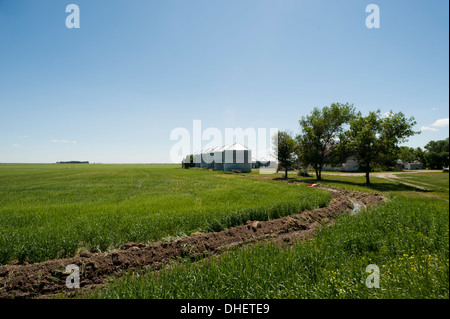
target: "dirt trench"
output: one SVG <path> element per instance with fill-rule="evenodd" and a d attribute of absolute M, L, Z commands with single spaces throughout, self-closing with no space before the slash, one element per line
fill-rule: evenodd
<path fill-rule="evenodd" d="M 78 265 L 80 272 L 80 289 L 84 291 L 105 284 L 112 275 L 119 275 L 131 270 L 158 270 L 170 261 L 179 258 L 200 258 L 204 256 L 218 255 L 227 248 L 265 240 L 273 240 L 283 244 L 288 244 L 300 239 L 312 238 L 314 234 L 320 225 L 330 225 L 338 215 L 353 212 L 353 202 L 365 207 L 382 203 L 384 198 L 379 194 L 363 193 L 317 186 L 332 191 L 332 200 L 328 206 L 277 219 L 266 221 L 249 221 L 245 224 L 227 229 L 219 232 L 207 233 L 196 233 L 182 239 L 148 245 L 137 243 L 127 243 L 118 250 L 108 253 L 91 253 L 86 251 L 75 257 L 67 259 L 51 260 L 35 264 L 13 265 L 0 266 L 0 298 L 47 298 L 56 293 L 67 293 L 75 290 L 66 288 L 66 279 L 69 274 L 65 272 L 67 266 L 71 264 Z"/>

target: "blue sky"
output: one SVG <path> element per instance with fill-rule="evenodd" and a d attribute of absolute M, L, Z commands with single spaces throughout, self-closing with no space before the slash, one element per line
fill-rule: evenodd
<path fill-rule="evenodd" d="M 162 1 L 114 0 L 46 0 L 34 1 L 0 0 L 0 162 L 52 162 L 68 160 L 84 160 L 107 163 L 168 162 L 170 150 L 176 142 L 169 139 L 171 131 L 180 126 L 192 131 L 193 120 L 201 120 L 203 128 L 276 128 L 299 132 L 298 120 L 317 106 L 329 105 L 333 102 L 352 103 L 364 114 L 372 110 L 402 112 L 417 119 L 416 131 L 422 129 L 422 134 L 412 137 L 406 145 L 421 148 L 429 141 L 448 138 L 449 98 L 449 4 L 447 0 L 422 1 L 350 0 L 308 0 L 166 0 Z M 81 29 L 66 29 L 66 5 L 75 3 L 80 7 Z M 379 29 L 366 29 L 366 6 L 373 3 L 380 7 L 381 21 Z"/>

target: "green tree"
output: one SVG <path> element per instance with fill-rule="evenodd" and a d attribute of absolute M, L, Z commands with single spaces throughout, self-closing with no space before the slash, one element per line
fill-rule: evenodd
<path fill-rule="evenodd" d="M 441 169 L 449 166 L 449 138 L 444 139 L 446 140 L 430 141 L 425 147 L 426 152 L 425 156 L 428 168 L 433 169 Z"/>
<path fill-rule="evenodd" d="M 317 180 L 321 180 L 321 174 L 323 166 L 328 165 L 337 165 L 343 162 L 343 157 L 344 153 L 340 152 L 337 146 L 339 142 L 338 136 L 343 132 L 344 124 L 348 123 L 350 119 L 354 117 L 355 111 L 353 105 L 349 104 L 332 103 L 330 107 L 314 108 L 310 115 L 303 117 L 299 122 L 302 132 L 297 138 L 300 160 L 302 164 L 307 166 L 311 165 L 315 170 Z"/>
<path fill-rule="evenodd" d="M 417 160 L 423 164 L 423 167 L 426 167 L 427 165 L 426 157 L 426 153 L 419 147 L 415 149 L 415 152 Z"/>
<path fill-rule="evenodd" d="M 294 139 L 288 132 L 280 131 L 272 137 L 274 146 L 274 151 L 280 164 L 284 167 L 285 171 L 285 177 L 287 180 L 288 174 L 288 170 L 296 161 L 296 144 Z"/>
<path fill-rule="evenodd" d="M 370 112 L 367 116 L 363 117 L 359 111 L 356 117 L 350 120 L 350 126 L 349 130 L 341 134 L 341 145 L 347 152 L 355 155 L 361 167 L 366 174 L 366 184 L 370 184 L 370 173 L 374 165 L 392 165 L 398 151 L 398 144 L 406 142 L 408 137 L 418 133 L 413 131 L 412 128 L 416 123 L 413 117 L 408 119 L 400 112 L 395 114 L 391 111 L 388 117 L 382 118 L 379 110 L 376 112 Z"/>
<path fill-rule="evenodd" d="M 418 160 L 418 158 L 416 154 L 416 150 L 414 148 L 405 146 L 401 146 L 398 151 L 397 158 L 402 160 L 405 163 L 409 163 Z"/>

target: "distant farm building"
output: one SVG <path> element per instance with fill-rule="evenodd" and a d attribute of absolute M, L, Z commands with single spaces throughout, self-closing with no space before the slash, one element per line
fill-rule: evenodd
<path fill-rule="evenodd" d="M 193 154 L 193 166 L 203 168 L 228 171 L 252 172 L 251 150 L 239 143 L 236 143 L 231 146 L 225 146 L 207 149 L 199 151 Z"/>
<path fill-rule="evenodd" d="M 423 166 L 422 163 L 416 162 L 412 162 L 414 163 L 405 163 L 404 165 L 404 169 L 407 170 L 417 170 L 422 169 Z"/>
<path fill-rule="evenodd" d="M 323 170 L 337 171 L 344 172 L 355 172 L 359 171 L 359 164 L 355 156 L 351 155 L 353 156 L 348 157 L 344 163 L 342 163 L 342 166 L 325 166 L 324 165 Z"/>
<path fill-rule="evenodd" d="M 248 148 L 238 143 L 237 143 L 227 148 L 223 151 L 225 158 L 224 167 L 224 171 L 230 171 L 237 170 L 243 172 L 251 172 L 252 169 L 251 152 Z"/>
<path fill-rule="evenodd" d="M 201 150 L 198 151 L 193 154 L 194 167 L 200 167 L 201 159 Z"/>
<path fill-rule="evenodd" d="M 205 166 L 209 169 L 214 169 L 215 167 L 215 155 L 216 151 L 217 151 L 222 148 L 221 147 L 218 147 L 211 149 L 208 154 L 206 161 L 207 161 L 207 166 Z"/>
<path fill-rule="evenodd" d="M 263 167 L 269 167 L 271 163 L 271 162 L 264 158 L 259 159 L 253 158 L 252 161 L 252 167 L 253 169 L 257 169 Z"/>

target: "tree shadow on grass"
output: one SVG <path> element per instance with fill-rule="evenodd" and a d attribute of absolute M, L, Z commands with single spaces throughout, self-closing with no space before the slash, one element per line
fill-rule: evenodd
<path fill-rule="evenodd" d="M 328 183 L 339 184 L 345 186 L 354 186 L 366 188 L 378 192 L 401 192 L 405 191 L 414 192 L 420 192 L 425 193 L 432 191 L 418 188 L 397 182 L 372 182 L 369 186 L 364 182 L 359 183 L 355 182 L 340 180 L 328 179 L 324 178 L 320 181 L 314 178 L 304 178 L 300 179 L 292 178 L 284 179 L 286 178 L 275 178 L 272 180 L 284 181 L 290 183 L 298 183 L 313 184 Z"/>
<path fill-rule="evenodd" d="M 302 182 L 302 180 L 298 180 L 297 178 L 290 177 L 286 178 L 282 177 L 275 177 L 277 178 L 273 178 L 272 180 L 279 181 L 283 181 L 292 183 L 297 182 Z"/>

